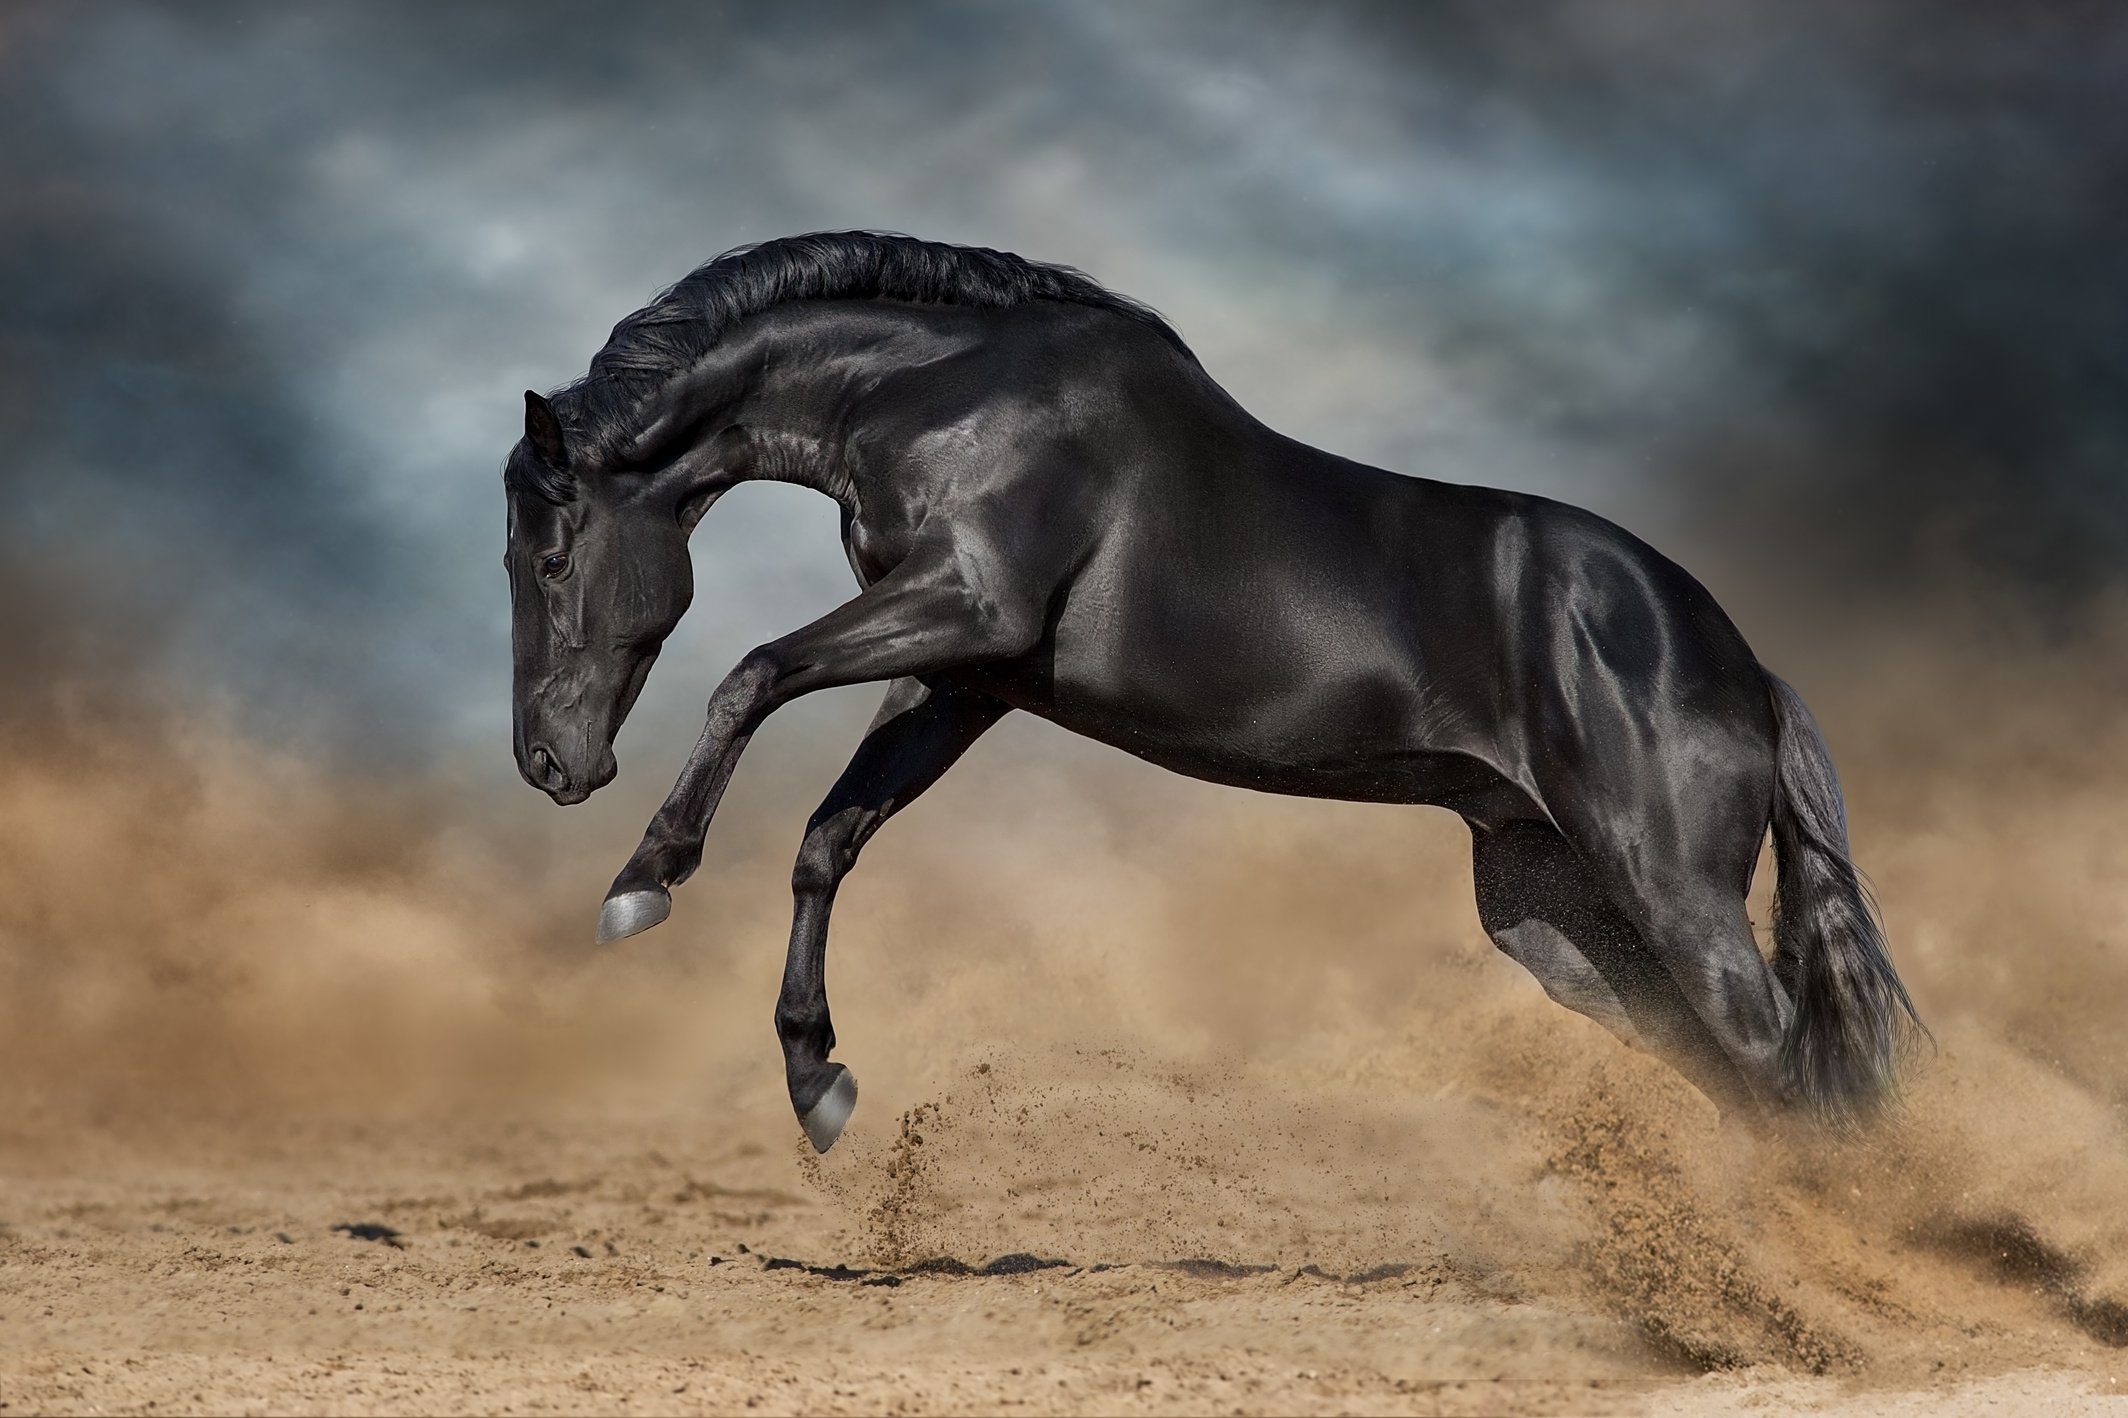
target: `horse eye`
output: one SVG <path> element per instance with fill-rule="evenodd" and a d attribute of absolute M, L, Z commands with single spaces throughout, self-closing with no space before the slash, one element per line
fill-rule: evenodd
<path fill-rule="evenodd" d="M 549 578 L 557 577 L 567 570 L 570 558 L 565 554 L 557 553 L 545 557 L 541 564 L 542 573 Z"/>

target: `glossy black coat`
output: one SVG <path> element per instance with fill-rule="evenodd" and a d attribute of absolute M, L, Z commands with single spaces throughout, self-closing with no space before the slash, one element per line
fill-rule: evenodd
<path fill-rule="evenodd" d="M 794 1107 L 805 1118 L 840 1078 L 822 973 L 831 900 L 866 840 L 1007 711 L 1023 710 L 1186 775 L 1266 792 L 1447 807 L 1470 823 L 1481 922 L 1561 1002 L 1666 1055 L 1718 1099 L 1809 1102 L 1834 1113 L 1861 1109 L 1887 1085 L 1906 1003 L 1852 868 L 1831 764 L 1800 700 L 1761 668 L 1734 625 L 1690 574 L 1598 515 L 1540 497 L 1394 474 L 1280 436 L 1242 409 L 1162 326 L 1129 313 L 1056 298 L 992 307 L 865 297 L 792 299 L 736 320 L 697 361 L 640 398 L 626 435 L 571 428 L 564 401 L 528 396 L 528 434 L 513 455 L 509 570 L 515 605 L 519 761 L 530 781 L 570 803 L 613 776 L 612 738 L 690 593 L 685 536 L 725 489 L 752 478 L 799 482 L 836 499 L 859 595 L 831 613 L 744 656 L 712 697 L 698 748 L 608 896 L 609 936 L 662 920 L 668 891 L 694 871 L 719 799 L 752 730 L 780 704 L 822 687 L 883 680 L 887 698 L 852 762 L 811 821 L 797 860 L 791 953 L 776 1015 Z M 1769 823 L 1782 861 L 1780 952 L 1770 969 L 1754 944 L 1744 898 Z M 526 489 L 566 472 L 575 496 L 556 502 Z"/>

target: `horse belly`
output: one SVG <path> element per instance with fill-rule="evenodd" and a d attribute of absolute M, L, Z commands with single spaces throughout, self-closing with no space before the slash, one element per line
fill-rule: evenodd
<path fill-rule="evenodd" d="M 1395 623 L 1312 606 L 1306 615 L 1252 587 L 1248 594 L 1224 597 L 1199 585 L 1189 594 L 1156 598 L 1149 613 L 1076 597 L 1038 654 L 1014 665 L 997 667 L 987 688 L 1023 710 L 1187 776 L 1277 793 L 1381 801 L 1433 802 L 1470 789 L 1473 769 L 1452 716 L 1443 714 Z"/>

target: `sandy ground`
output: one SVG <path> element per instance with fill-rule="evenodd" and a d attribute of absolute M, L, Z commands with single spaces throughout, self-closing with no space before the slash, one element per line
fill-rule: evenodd
<path fill-rule="evenodd" d="M 1636 1060 L 1608 1061 L 1527 1116 L 1489 1090 L 1453 1087 L 1387 1100 L 1360 1077 L 1269 1078 L 1242 1062 L 1193 1074 L 1113 1050 L 1049 1057 L 1039 1086 L 1017 1065 L 978 1063 L 938 1097 L 816 1162 L 775 1114 L 769 1091 L 723 1107 L 630 1114 L 620 1104 L 522 1117 L 152 1123 L 96 1131 L 17 1118 L 0 1157 L 0 1399 L 13 1412 L 1644 1412 L 2120 1410 L 2122 1309 L 2045 1270 L 2044 1245 L 1995 1199 L 1933 1234 L 1846 1193 L 1895 1183 L 1880 1159 L 1807 1167 L 1764 1140 L 1735 1135 Z M 1732 1149 L 1784 1174 L 1758 1207 L 1727 1191 L 1733 1169 L 1681 1163 Z M 1523 1047 L 1550 1060 L 1549 1020 L 1525 1023 Z M 397 1233 L 381 1241 L 334 1228 L 368 1225 Z"/>
<path fill-rule="evenodd" d="M 1461 827 L 1443 815 L 1253 798 L 1102 767 L 1036 738 L 976 758 L 876 846 L 843 896 L 831 969 L 841 1049 L 865 1088 L 844 1143 L 814 1159 L 789 1118 L 770 1030 L 792 822 L 772 768 L 734 812 L 667 927 L 602 954 L 580 941 L 630 810 L 544 816 L 532 835 L 472 838 L 422 797 L 371 796 L 226 746 L 0 763 L 0 1412 L 1124 1412 L 1645 1413 L 2128 1412 L 2128 1069 L 2116 1028 L 2127 985 L 2128 824 L 2101 763 L 2128 761 L 2088 719 L 2075 743 L 2041 725 L 1906 773 L 1914 714 L 1873 718 L 1861 704 L 1842 720 L 1858 837 L 1938 1048 L 1917 1063 L 1902 1116 L 1859 1140 L 1725 1119 L 1667 1069 L 1554 1006 L 1475 929 Z"/>

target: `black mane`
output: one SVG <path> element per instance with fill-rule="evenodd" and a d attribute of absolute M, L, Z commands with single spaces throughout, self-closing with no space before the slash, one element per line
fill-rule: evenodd
<path fill-rule="evenodd" d="M 637 412 L 645 398 L 698 363 L 734 325 L 784 302 L 812 299 L 878 299 L 998 308 L 1044 299 L 1102 308 L 1150 327 L 1179 351 L 1190 354 L 1180 336 L 1150 307 L 1108 290 L 1079 270 L 989 249 L 930 242 L 892 233 L 815 232 L 732 249 L 705 263 L 615 326 L 585 375 L 551 396 L 558 415 L 573 438 L 605 454 L 636 432 Z M 575 477 L 531 457 L 513 457 L 505 471 L 512 484 L 554 503 L 574 500 Z"/>

